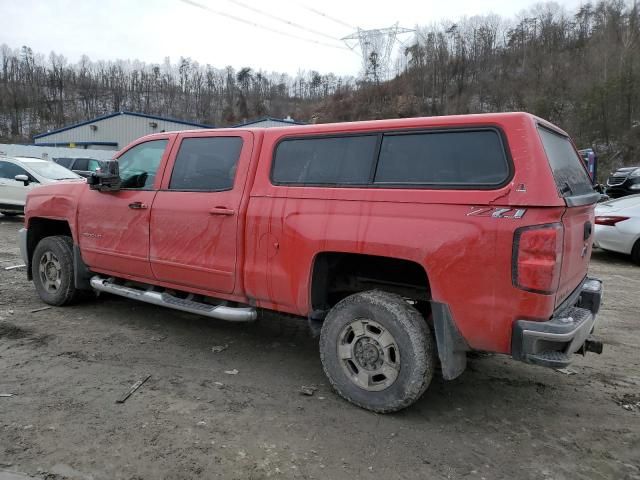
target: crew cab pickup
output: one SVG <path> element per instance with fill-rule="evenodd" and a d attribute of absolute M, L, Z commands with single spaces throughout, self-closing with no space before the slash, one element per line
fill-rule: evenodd
<path fill-rule="evenodd" d="M 591 336 L 602 295 L 601 281 L 586 277 L 593 239 L 594 207 L 599 197 L 569 136 L 554 125 L 524 112 L 325 124 L 265 129 L 216 129 L 154 134 L 139 139 L 118 153 L 114 162 L 86 180 L 44 186 L 29 193 L 20 247 L 38 295 L 48 304 L 63 305 L 76 301 L 83 290 L 104 292 L 228 321 L 251 322 L 267 309 L 305 318 L 319 335 L 321 361 L 330 383 L 341 396 L 359 406 L 382 413 L 398 410 L 412 404 L 427 388 L 439 364 L 445 380 L 456 378 L 464 371 L 468 351 L 498 352 L 528 363 L 551 367 L 565 367 L 575 352 L 600 351 L 603 345 Z"/>

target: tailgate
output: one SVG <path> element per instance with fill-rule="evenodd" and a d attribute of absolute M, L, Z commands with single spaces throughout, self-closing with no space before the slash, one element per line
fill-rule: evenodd
<path fill-rule="evenodd" d="M 560 280 L 555 305 L 557 306 L 569 296 L 580 284 L 587 274 L 593 239 L 594 211 L 594 204 L 567 208 L 562 218 L 564 229 L 563 251 Z"/>

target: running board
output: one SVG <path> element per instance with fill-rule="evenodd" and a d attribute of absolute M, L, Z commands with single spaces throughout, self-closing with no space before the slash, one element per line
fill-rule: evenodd
<path fill-rule="evenodd" d="M 255 309 L 251 307 L 232 307 L 221 305 L 216 306 L 192 300 L 188 298 L 184 299 L 169 294 L 165 292 L 160 292 L 152 290 L 144 290 L 116 284 L 105 278 L 98 276 L 93 276 L 90 281 L 91 287 L 97 291 L 110 293 L 132 299 L 187 312 L 227 321 L 234 322 L 250 322 L 255 321 L 257 317 L 257 313 Z"/>

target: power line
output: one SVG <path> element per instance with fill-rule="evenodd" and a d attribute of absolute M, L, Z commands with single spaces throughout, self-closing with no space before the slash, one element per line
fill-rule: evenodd
<path fill-rule="evenodd" d="M 193 0 L 179 0 L 190 5 L 233 20 L 242 23 L 252 26 L 252 27 L 260 29 L 283 36 L 292 38 L 306 42 L 342 50 L 347 50 L 347 48 L 308 38 L 288 33 L 244 19 L 240 17 L 224 12 L 216 10 Z"/>
<path fill-rule="evenodd" d="M 265 11 L 244 3 L 239 0 L 227 0 L 228 2 L 233 3 L 239 6 L 259 14 L 280 22 L 289 26 L 295 28 L 302 30 L 306 32 L 310 32 L 331 40 L 340 41 L 339 39 L 331 36 L 327 34 L 314 29 L 303 26 L 295 22 L 284 19 Z"/>
<path fill-rule="evenodd" d="M 348 28 L 352 30 L 356 30 L 356 27 L 349 24 L 339 19 L 333 17 L 318 10 L 308 6 L 298 3 L 299 6 L 316 14 L 334 22 Z"/>

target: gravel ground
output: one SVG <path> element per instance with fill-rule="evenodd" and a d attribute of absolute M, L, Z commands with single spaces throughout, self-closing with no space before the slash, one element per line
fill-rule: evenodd
<path fill-rule="evenodd" d="M 498 355 L 474 355 L 465 374 L 451 382 L 436 378 L 421 400 L 410 408 L 393 415 L 376 415 L 350 405 L 332 392 L 321 370 L 317 341 L 310 337 L 303 321 L 271 315 L 252 325 L 228 324 L 107 295 L 72 307 L 31 311 L 43 306 L 23 270 L 0 271 L 0 393 L 14 396 L 0 396 L 0 478 L 75 479 L 307 478 L 536 479 L 640 479 L 640 269 L 626 257 L 598 251 L 593 255 L 591 272 L 605 281 L 605 299 L 596 333 L 605 343 L 604 354 L 575 358 L 572 375 L 519 363 Z M 21 263 L 15 239 L 22 220 L 0 217 L 0 268 Z M 136 381 L 150 374 L 150 379 L 122 405 L 115 402 Z M 313 397 L 299 394 L 302 385 L 318 387 Z M 227 345 L 226 350 L 215 352 L 211 347 Z"/>

